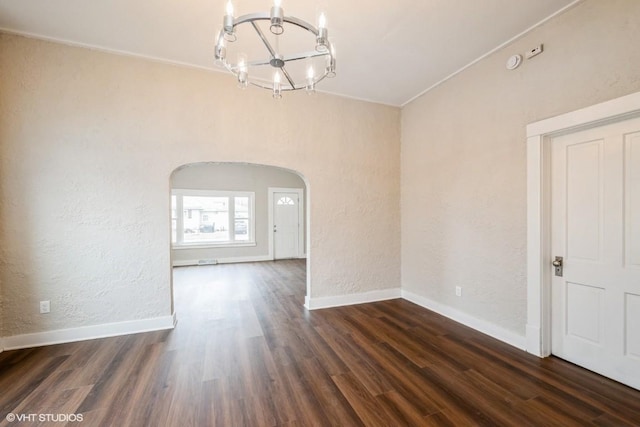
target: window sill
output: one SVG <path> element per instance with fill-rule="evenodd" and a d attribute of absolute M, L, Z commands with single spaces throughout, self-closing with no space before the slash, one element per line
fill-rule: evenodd
<path fill-rule="evenodd" d="M 254 247 L 257 245 L 256 242 L 224 242 L 222 243 L 186 243 L 178 245 L 173 244 L 171 248 L 177 250 L 192 249 L 205 249 L 224 248 L 247 247 Z"/>

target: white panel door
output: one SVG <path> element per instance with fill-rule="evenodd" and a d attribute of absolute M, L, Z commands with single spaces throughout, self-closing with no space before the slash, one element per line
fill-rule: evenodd
<path fill-rule="evenodd" d="M 563 277 L 558 277 L 552 271 L 552 352 L 560 357 L 636 388 L 640 389 L 640 118 L 552 138 L 552 256 L 563 256 Z"/>
<path fill-rule="evenodd" d="M 299 203 L 298 194 L 294 192 L 275 192 L 273 197 L 274 227 L 274 259 L 284 259 L 298 257 L 299 253 L 299 209 Z"/>

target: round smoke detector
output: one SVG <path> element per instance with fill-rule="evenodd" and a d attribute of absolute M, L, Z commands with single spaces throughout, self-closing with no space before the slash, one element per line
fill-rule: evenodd
<path fill-rule="evenodd" d="M 521 64 L 522 60 L 522 56 L 517 54 L 510 57 L 509 57 L 506 64 L 506 68 L 509 70 L 513 70 L 515 69 Z"/>

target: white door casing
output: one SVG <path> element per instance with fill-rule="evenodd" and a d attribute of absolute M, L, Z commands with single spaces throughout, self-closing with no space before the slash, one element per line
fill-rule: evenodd
<path fill-rule="evenodd" d="M 552 313 L 552 352 L 560 357 L 636 388 L 640 388 L 640 192 L 640 117 L 551 138 L 551 237 L 552 257 L 562 256 L 564 261 L 563 276 L 552 275 L 551 287 Z"/>
<path fill-rule="evenodd" d="M 527 351 L 540 357 L 545 357 L 551 355 L 551 246 L 550 207 L 551 201 L 550 168 L 550 136 L 600 125 L 607 122 L 612 122 L 640 116 L 640 91 L 622 97 L 530 124 L 526 127 L 527 141 L 527 308 L 526 347 Z"/>
<path fill-rule="evenodd" d="M 270 239 L 270 250 L 273 259 L 280 259 L 297 258 L 302 257 L 304 253 L 302 223 L 303 225 L 303 189 L 269 188 L 269 222 L 271 238 Z"/>

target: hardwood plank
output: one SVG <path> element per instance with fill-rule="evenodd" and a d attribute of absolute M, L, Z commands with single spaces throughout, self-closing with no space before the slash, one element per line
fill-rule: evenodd
<path fill-rule="evenodd" d="M 490 426 L 497 424 L 499 420 L 491 417 L 492 414 L 487 413 L 487 408 L 484 401 L 479 401 L 480 397 L 475 395 L 461 383 L 457 376 L 462 374 L 450 370 L 444 375 L 438 373 L 436 368 L 432 367 L 422 368 L 422 374 L 429 382 L 439 394 L 439 399 L 443 400 L 446 408 L 455 413 L 469 425 Z M 476 397 L 476 400 L 469 400 L 470 396 Z M 447 375 L 453 373 L 454 375 Z"/>
<path fill-rule="evenodd" d="M 346 339 L 341 336 L 329 325 L 325 325 L 315 328 L 318 332 L 327 342 L 335 352 L 349 367 L 350 371 L 369 392 L 374 396 L 392 390 L 392 387 L 380 373 L 380 367 L 372 360 L 365 357 L 361 357 L 362 351 L 357 346 L 354 341 Z"/>
<path fill-rule="evenodd" d="M 422 377 L 420 369 L 403 355 L 386 343 L 377 343 L 374 351 L 370 352 L 369 356 L 378 361 L 379 364 L 385 366 L 385 372 L 394 390 L 401 394 L 412 406 L 416 410 L 425 415 L 434 413 L 439 411 L 446 406 L 442 400 L 438 398 L 438 392 Z M 359 338 L 353 337 L 356 341 Z"/>
<path fill-rule="evenodd" d="M 335 375 L 348 372 L 350 370 L 347 366 L 331 347 L 312 326 L 302 322 L 299 327 L 306 344 L 308 345 L 314 360 L 321 364 L 323 368 L 328 375 Z"/>
<path fill-rule="evenodd" d="M 374 398 L 358 380 L 352 373 L 333 376 L 333 379 L 339 389 L 349 402 L 352 407 L 366 426 L 386 426 L 391 425 L 390 420 L 382 415 L 381 411 L 378 410 L 378 404 Z"/>
<path fill-rule="evenodd" d="M 579 412 L 567 410 L 544 396 L 540 396 L 533 399 L 527 403 L 531 408 L 539 414 L 540 419 L 548 420 L 546 421 L 553 425 L 572 427 L 573 426 L 583 426 L 587 424 L 583 417 L 579 416 Z"/>
<path fill-rule="evenodd" d="M 308 388 L 313 394 L 324 412 L 332 415 L 329 419 L 330 425 L 339 427 L 344 425 L 355 426 L 360 425 L 361 421 L 345 397 L 340 392 L 332 378 L 327 371 L 326 372 L 317 359 L 313 358 L 303 362 L 303 369 L 306 374 Z"/>
<path fill-rule="evenodd" d="M 33 388 L 26 398 L 23 399 L 18 406 L 14 407 L 10 412 L 19 413 L 32 413 L 31 408 L 42 407 L 44 402 L 52 396 L 59 396 L 59 393 L 51 393 L 52 388 L 65 391 L 67 390 L 68 378 L 72 375 L 72 371 L 56 371 L 56 372 L 46 377 L 37 387 Z M 93 386 L 86 386 L 90 388 Z"/>
<path fill-rule="evenodd" d="M 38 357 L 38 352 L 33 352 L 33 358 L 22 359 L 10 370 L 5 370 L 6 379 L 0 382 L 3 392 L 0 396 L 0 419 L 3 419 L 2 414 L 13 412 L 15 408 L 19 406 L 35 391 L 36 391 L 42 382 L 46 381 L 49 376 L 56 372 L 56 368 L 61 365 L 68 356 L 59 356 L 51 359 Z"/>
<path fill-rule="evenodd" d="M 404 426 L 418 426 L 424 424 L 424 417 L 421 412 L 398 392 L 394 390 L 377 396 L 376 395 L 376 400 L 379 406 L 386 415 L 388 419 L 392 420 L 393 425 Z"/>
<path fill-rule="evenodd" d="M 516 358 L 511 349 L 499 351 L 489 345 L 479 345 L 471 344 L 471 347 L 493 359 L 498 363 L 517 367 L 520 377 L 529 377 L 535 379 L 540 390 L 539 394 L 560 399 L 581 411 L 589 411 L 594 414 L 601 412 L 608 412 L 615 414 L 628 421 L 637 423 L 640 418 L 640 407 L 637 403 L 638 391 L 562 360 L 553 357 L 545 359 L 541 359 L 529 356 Z"/>
<path fill-rule="evenodd" d="M 308 386 L 306 381 L 303 380 L 305 374 L 297 363 L 291 363 L 288 368 L 281 371 L 281 377 L 287 397 L 291 400 L 296 416 L 295 420 L 303 424 L 307 423 L 310 425 L 330 425 L 330 421 L 327 413 L 323 411 L 317 399 Z"/>
<path fill-rule="evenodd" d="M 352 324 L 352 328 L 364 330 L 368 330 L 376 336 L 378 340 L 386 342 L 396 347 L 409 359 L 418 366 L 426 366 L 431 363 L 425 352 L 421 349 L 419 344 L 414 341 L 408 334 L 403 334 L 401 329 L 392 324 L 386 322 L 378 318 L 368 318 L 365 320 L 360 316 L 350 316 L 349 320 Z"/>
<path fill-rule="evenodd" d="M 639 423 L 638 420 L 633 421 L 629 421 L 619 417 L 614 414 L 609 413 L 605 413 L 591 421 L 592 424 L 603 427 L 607 426 L 628 427 L 637 427 Z"/>
<path fill-rule="evenodd" d="M 504 388 L 495 382 L 496 376 L 492 375 L 486 376 L 474 370 L 469 370 L 464 373 L 465 379 L 468 383 L 467 386 L 472 389 L 474 393 L 478 393 L 482 395 L 484 399 L 488 400 L 490 404 L 498 409 L 498 413 L 494 416 L 498 418 L 502 417 L 503 413 L 511 420 L 510 423 L 521 425 L 536 425 L 538 414 L 526 405 L 526 400 L 521 399 L 508 388 Z"/>
<path fill-rule="evenodd" d="M 488 378 L 492 378 L 495 381 L 502 387 L 509 390 L 515 395 L 522 399 L 531 399 L 541 394 L 543 390 L 537 383 L 534 377 L 529 377 L 519 368 L 517 364 L 504 363 L 499 359 L 494 359 L 494 363 L 486 364 L 487 357 L 475 348 L 467 345 L 466 341 L 460 341 L 455 336 L 445 335 L 436 337 L 434 344 L 440 354 L 455 355 L 456 359 Z"/>
<path fill-rule="evenodd" d="M 444 427 L 475 426 L 480 425 L 465 417 L 463 414 L 453 410 L 443 410 L 445 411 L 438 412 L 425 417 L 425 426 Z"/>

